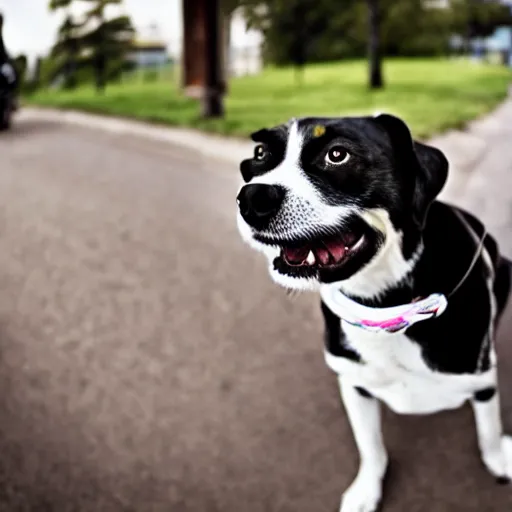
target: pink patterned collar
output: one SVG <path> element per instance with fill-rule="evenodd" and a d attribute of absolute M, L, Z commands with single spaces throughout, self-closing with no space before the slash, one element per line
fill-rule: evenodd
<path fill-rule="evenodd" d="M 341 291 L 333 285 L 322 285 L 320 293 L 324 302 L 331 311 L 344 321 L 369 331 L 376 332 L 401 333 L 418 322 L 440 316 L 446 309 L 448 302 L 445 296 L 441 294 L 432 294 L 427 297 L 408 304 L 384 308 L 374 308 L 362 305 L 344 295 Z"/>

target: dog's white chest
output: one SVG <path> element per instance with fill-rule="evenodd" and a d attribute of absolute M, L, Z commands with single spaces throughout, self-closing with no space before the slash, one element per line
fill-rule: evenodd
<path fill-rule="evenodd" d="M 355 386 L 362 387 L 384 402 L 396 412 L 407 414 L 425 414 L 459 407 L 478 390 L 493 383 L 492 370 L 482 374 L 453 375 L 436 372 L 429 368 L 422 357 L 420 346 L 408 338 L 405 334 L 375 333 L 342 322 L 342 327 L 346 335 L 347 342 L 360 354 L 363 363 L 357 363 L 345 358 L 326 353 L 326 363 L 343 379 Z"/>

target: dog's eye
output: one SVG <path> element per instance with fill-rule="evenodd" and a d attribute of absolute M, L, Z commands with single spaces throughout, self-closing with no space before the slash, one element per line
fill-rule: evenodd
<path fill-rule="evenodd" d="M 345 164 L 350 158 L 349 154 L 343 147 L 339 146 L 333 146 L 327 153 L 325 157 L 325 161 L 329 164 L 334 165 L 338 165 Z"/>
<path fill-rule="evenodd" d="M 264 160 L 268 155 L 269 153 L 267 148 L 265 144 L 260 144 L 255 147 L 254 152 L 254 159 L 260 161 Z"/>

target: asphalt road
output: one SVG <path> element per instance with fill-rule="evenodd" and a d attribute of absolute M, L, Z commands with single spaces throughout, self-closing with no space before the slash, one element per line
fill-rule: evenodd
<path fill-rule="evenodd" d="M 234 221 L 238 169 L 162 143 L 43 121 L 20 120 L 12 132 L 0 136 L 0 510 L 12 512 L 335 512 L 342 491 L 356 474 L 357 457 L 338 395 L 335 378 L 324 365 L 318 302 L 314 296 L 289 297 L 269 282 L 263 262 L 239 241 Z M 393 462 L 383 512 L 504 512 L 512 509 L 512 487 L 498 487 L 480 465 L 470 409 L 427 417 L 401 417 L 385 412 L 385 435 Z M 500 341 L 504 415 L 512 433 L 512 313 Z"/>

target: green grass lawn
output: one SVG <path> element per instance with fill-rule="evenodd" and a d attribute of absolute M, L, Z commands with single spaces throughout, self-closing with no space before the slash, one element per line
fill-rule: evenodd
<path fill-rule="evenodd" d="M 206 121 L 199 118 L 200 109 L 197 102 L 183 97 L 171 77 L 150 83 L 141 83 L 133 80 L 110 86 L 104 95 L 97 95 L 91 87 L 84 87 L 72 92 L 42 91 L 28 99 L 29 103 L 45 106 L 88 111 L 130 117 L 173 125 L 183 125 L 230 135 L 245 136 L 259 128 L 280 123 L 292 117 L 312 115 L 329 116 L 352 115 L 385 111 L 401 116 L 409 123 L 417 137 L 423 138 L 450 128 L 458 127 L 492 109 L 506 96 L 507 87 L 512 78 L 512 70 L 500 66 L 474 63 L 464 60 L 412 59 L 387 59 L 384 66 L 386 89 L 372 93 L 366 86 L 367 68 L 365 61 L 356 61 L 311 65 L 306 68 L 302 85 L 296 83 L 293 69 L 266 69 L 261 75 L 232 79 L 226 102 L 227 115 L 224 120 Z"/>

